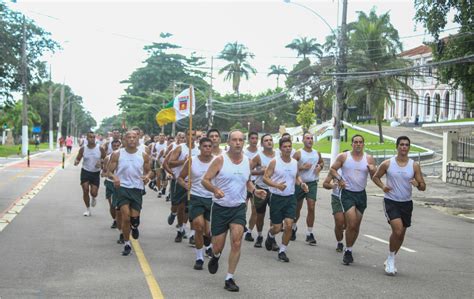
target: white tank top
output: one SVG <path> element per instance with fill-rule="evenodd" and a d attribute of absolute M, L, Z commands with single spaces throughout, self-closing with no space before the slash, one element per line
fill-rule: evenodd
<path fill-rule="evenodd" d="M 411 201 L 412 191 L 412 186 L 410 180 L 414 178 L 414 166 L 413 168 L 414 161 L 411 159 L 409 159 L 407 165 L 403 167 L 401 167 L 397 164 L 396 157 L 392 157 L 386 174 L 386 185 L 392 188 L 391 192 L 385 193 L 385 197 L 394 201 L 403 202 Z"/>
<path fill-rule="evenodd" d="M 178 161 L 185 161 L 187 158 L 189 153 L 189 149 L 187 145 L 188 144 L 183 143 L 177 146 L 181 146 L 181 152 L 179 158 L 178 156 Z M 172 168 L 173 173 L 176 178 L 179 176 L 184 165 L 185 164 Z M 199 149 L 195 147 L 191 150 L 191 156 L 195 156 L 199 155 Z"/>
<path fill-rule="evenodd" d="M 224 197 L 219 199 L 212 196 L 214 202 L 221 206 L 228 207 L 235 207 L 245 203 L 247 192 L 247 182 L 250 178 L 250 163 L 248 158 L 244 155 L 240 164 L 234 164 L 228 156 L 228 154 L 223 154 L 223 164 L 221 169 L 213 180 L 213 184 L 218 188 L 224 192 Z"/>
<path fill-rule="evenodd" d="M 138 148 L 137 146 L 138 151 L 142 153 L 146 153 L 146 145 L 144 144 L 139 144 Z"/>
<path fill-rule="evenodd" d="M 369 174 L 367 167 L 368 165 L 367 158 L 365 152 L 360 162 L 358 162 L 353 159 L 351 154 L 348 151 L 346 154 L 346 159 L 342 167 L 342 177 L 346 184 L 346 190 L 354 192 L 360 192 L 365 190 L 367 183 L 368 174 Z"/>
<path fill-rule="evenodd" d="M 155 143 L 153 147 L 153 149 L 152 156 L 156 161 L 161 151 L 166 149 L 166 143 L 161 144 L 159 143 Z M 162 156 L 160 159 L 160 161 L 161 163 L 164 159 Z"/>
<path fill-rule="evenodd" d="M 144 189 L 144 185 L 141 177 L 143 176 L 143 167 L 144 161 L 143 156 L 143 152 L 138 150 L 133 154 L 128 153 L 125 148 L 119 150 L 120 154 L 116 171 L 116 174 L 120 180 L 120 186 L 122 187 L 129 188 Z"/>
<path fill-rule="evenodd" d="M 260 155 L 261 165 L 263 167 L 268 167 L 271 161 L 272 160 L 276 157 L 276 153 L 274 151 L 273 157 L 267 157 L 263 152 L 258 153 L 259 157 Z M 263 175 L 259 176 L 256 176 L 255 184 L 264 189 L 269 189 L 269 186 L 264 183 L 263 180 Z"/>
<path fill-rule="evenodd" d="M 339 188 L 339 186 L 337 182 L 336 181 L 333 185 L 332 194 L 333 195 L 339 198 L 341 194 L 340 195 L 341 191 Z M 338 169 L 337 172 L 339 176 L 343 176 L 342 175 L 341 169 Z"/>
<path fill-rule="evenodd" d="M 253 152 L 249 151 L 246 147 L 246 149 L 244 149 L 244 152 L 243 150 L 245 156 L 246 156 L 251 160 L 257 155 L 259 154 L 259 150 L 257 148 L 257 151 Z M 257 176 L 251 175 L 251 180 L 254 181 L 256 180 Z"/>
<path fill-rule="evenodd" d="M 201 161 L 197 156 L 192 156 L 191 173 L 191 194 L 197 196 L 207 198 L 212 198 L 213 193 L 204 188 L 202 184 L 202 179 L 209 167 L 211 163 L 214 159 L 214 157 L 212 157 L 211 161 L 206 163 Z"/>
<path fill-rule="evenodd" d="M 108 163 L 110 162 L 111 154 L 109 154 L 106 156 L 107 161 L 108 161 L 106 166 L 106 170 L 108 167 Z M 108 175 L 105 179 L 106 181 L 113 182 L 113 180 L 109 179 Z"/>
<path fill-rule="evenodd" d="M 287 196 L 295 194 L 295 186 L 297 173 L 298 169 L 297 162 L 295 159 L 291 158 L 291 162 L 287 163 L 283 161 L 280 155 L 276 155 L 275 159 L 276 161 L 274 172 L 271 178 L 272 181 L 276 183 L 282 183 L 282 182 L 286 184 L 286 188 L 282 191 L 278 189 L 273 187 L 269 187 L 270 192 L 274 194 L 282 196 Z"/>
<path fill-rule="evenodd" d="M 318 181 L 319 179 L 319 175 L 315 173 L 316 166 L 318 165 L 319 159 L 319 155 L 317 151 L 313 149 L 310 153 L 301 148 L 300 153 L 301 155 L 298 164 L 300 166 L 306 163 L 310 163 L 312 165 L 310 169 L 306 170 L 301 170 L 299 173 L 301 178 L 304 183 L 309 182 Z"/>
<path fill-rule="evenodd" d="M 102 169 L 100 167 L 101 153 L 99 145 L 95 145 L 95 147 L 91 149 L 88 146 L 84 146 L 83 159 L 83 161 L 82 168 L 90 172 L 98 172 Z"/>

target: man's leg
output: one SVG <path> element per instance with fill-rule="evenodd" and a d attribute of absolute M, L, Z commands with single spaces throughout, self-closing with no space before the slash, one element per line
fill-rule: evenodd
<path fill-rule="evenodd" d="M 231 248 L 229 256 L 228 265 L 228 273 L 233 275 L 235 271 L 240 257 L 241 242 L 243 234 L 244 228 L 243 226 L 239 224 L 231 223 L 230 226 L 230 238 Z"/>
<path fill-rule="evenodd" d="M 120 211 L 122 218 L 122 231 L 124 242 L 124 250 L 122 251 L 122 255 L 124 256 L 128 256 L 131 252 L 130 233 L 131 229 L 130 218 L 130 209 L 129 204 L 125 204 L 121 206 L 120 207 Z"/>
<path fill-rule="evenodd" d="M 218 262 L 222 252 L 225 244 L 225 240 L 227 235 L 227 231 L 223 233 L 216 236 L 212 236 L 212 256 L 208 264 L 208 269 L 211 274 L 215 274 L 217 272 L 218 268 Z"/>
<path fill-rule="evenodd" d="M 352 252 L 352 248 L 358 236 L 359 232 L 360 225 L 362 218 L 362 214 L 357 210 L 355 206 L 353 206 L 345 212 L 346 232 L 346 251 L 344 252 L 343 261 L 344 264 L 348 265 L 353 262 Z"/>
<path fill-rule="evenodd" d="M 342 243 L 345 226 L 345 222 L 344 213 L 342 212 L 338 212 L 333 215 L 335 224 L 334 231 L 337 242 L 337 246 L 336 249 L 338 252 L 342 252 L 343 248 L 343 243 Z"/>
<path fill-rule="evenodd" d="M 315 218 L 315 206 L 316 200 L 311 198 L 307 198 L 306 200 L 307 204 L 307 214 L 306 221 L 307 227 L 306 238 L 306 242 L 310 245 L 316 245 L 316 239 L 314 238 L 313 229 Z"/>
<path fill-rule="evenodd" d="M 87 182 L 82 183 L 81 186 L 83 193 L 83 200 L 86 207 L 86 211 L 82 214 L 85 216 L 91 216 L 90 207 L 90 200 L 89 191 L 90 187 L 89 186 L 89 182 L 85 181 Z"/>
<path fill-rule="evenodd" d="M 202 270 L 202 267 L 204 259 L 204 252 L 203 248 L 204 242 L 204 238 L 205 220 L 203 215 L 199 215 L 192 220 L 192 226 L 195 231 L 195 244 L 196 262 L 194 266 L 194 269 L 198 270 Z"/>
<path fill-rule="evenodd" d="M 296 239 L 297 225 L 297 223 L 300 217 L 301 211 L 303 204 L 304 199 L 299 199 L 301 200 L 297 200 L 296 211 L 296 215 L 295 220 L 292 225 L 292 235 L 290 240 L 293 241 L 297 240 Z"/>
<path fill-rule="evenodd" d="M 399 250 L 403 243 L 405 234 L 406 232 L 406 227 L 404 227 L 401 218 L 397 218 L 390 221 L 390 225 L 392 229 L 392 231 L 389 242 L 389 248 L 390 252 L 396 254 Z"/>

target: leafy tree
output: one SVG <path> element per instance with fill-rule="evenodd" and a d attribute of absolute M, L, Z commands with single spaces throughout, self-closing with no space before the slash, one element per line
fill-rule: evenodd
<path fill-rule="evenodd" d="M 304 131 L 307 131 L 314 122 L 315 120 L 316 114 L 314 113 L 314 109 L 315 105 L 313 100 L 309 100 L 309 101 L 301 103 L 297 114 L 297 118 L 296 118 L 299 124 L 302 125 Z"/>
<path fill-rule="evenodd" d="M 427 0 L 415 0 L 414 4 L 416 11 L 415 20 L 423 25 L 435 39 L 435 43 L 431 44 L 433 55 L 435 61 L 442 61 L 474 54 L 474 39 L 472 35 L 474 31 L 474 7 L 472 1 L 461 1 L 449 0 L 445 1 Z M 441 82 L 450 84 L 455 88 L 461 87 L 464 93 L 470 110 L 474 109 L 474 63 L 460 63 L 437 69 Z M 458 33 L 445 39 L 439 40 L 439 33 L 444 29 L 448 22 L 448 17 L 454 12 L 453 22 L 460 25 L 460 29 Z"/>
<path fill-rule="evenodd" d="M 279 88 L 279 79 L 280 75 L 282 75 L 286 76 L 288 72 L 287 71 L 285 67 L 280 65 L 271 65 L 270 67 L 270 71 L 268 74 L 268 76 L 276 75 L 277 77 L 277 88 Z"/>
<path fill-rule="evenodd" d="M 14 135 L 17 135 L 21 134 L 22 122 L 22 111 L 23 105 L 22 101 L 18 101 L 12 105 L 4 108 L 5 113 L 0 116 L 0 124 L 7 124 L 9 128 L 13 130 Z M 41 124 L 41 117 L 31 106 L 28 110 L 28 127 L 30 134 L 34 125 Z"/>
<path fill-rule="evenodd" d="M 319 59 L 322 55 L 322 46 L 318 43 L 317 42 L 315 38 L 301 37 L 293 40 L 290 44 L 286 45 L 286 49 L 287 48 L 297 51 L 297 57 L 302 56 L 304 61 L 308 57 L 306 56 L 315 55 Z"/>
<path fill-rule="evenodd" d="M 230 127 L 229 131 L 235 130 L 239 130 L 245 133 L 248 131 L 246 127 L 245 129 L 241 123 L 237 121 L 234 125 Z"/>
<path fill-rule="evenodd" d="M 231 62 L 219 70 L 219 74 L 226 73 L 224 80 L 232 80 L 232 87 L 235 93 L 239 96 L 239 88 L 242 77 L 248 80 L 250 74 L 256 74 L 256 70 L 249 64 L 248 59 L 254 58 L 254 54 L 248 51 L 247 47 L 242 44 L 239 44 L 237 41 L 233 43 L 227 43 L 224 48 L 221 52 L 219 58 L 227 61 Z"/>

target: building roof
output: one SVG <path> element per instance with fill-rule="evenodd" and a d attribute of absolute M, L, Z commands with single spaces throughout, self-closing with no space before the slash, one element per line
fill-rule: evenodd
<path fill-rule="evenodd" d="M 411 57 L 412 56 L 430 53 L 432 52 L 432 48 L 426 45 L 420 45 L 420 46 L 404 51 L 401 54 L 400 52 L 400 56 L 407 56 Z"/>

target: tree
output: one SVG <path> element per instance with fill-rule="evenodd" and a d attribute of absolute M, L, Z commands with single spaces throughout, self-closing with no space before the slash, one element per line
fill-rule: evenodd
<path fill-rule="evenodd" d="M 390 16 L 388 12 L 378 16 L 373 8 L 368 15 L 363 12 L 358 12 L 358 21 L 348 24 L 349 42 L 348 68 L 349 72 L 375 71 L 379 71 L 406 67 L 410 65 L 408 61 L 398 57 L 397 55 L 402 49 L 402 45 L 399 39 L 398 31 L 393 26 L 390 22 Z M 360 77 L 356 80 L 348 81 L 349 98 L 358 99 L 365 96 L 366 104 L 366 111 L 368 115 L 375 114 L 378 123 L 380 143 L 383 143 L 382 124 L 384 114 L 385 104 L 392 105 L 393 99 L 397 92 L 403 92 L 413 98 L 417 98 L 417 94 L 406 84 L 404 78 L 393 76 L 382 76 L 375 75 L 371 76 Z"/>
<path fill-rule="evenodd" d="M 302 56 L 304 61 L 307 57 L 307 56 L 311 55 L 315 55 L 319 59 L 322 55 L 322 46 L 318 43 L 317 43 L 315 38 L 301 37 L 293 40 L 290 44 L 286 45 L 286 49 L 287 48 L 297 51 L 297 57 Z"/>
<path fill-rule="evenodd" d="M 23 37 L 23 14 L 13 11 L 4 3 L 0 1 L 0 95 L 7 97 L 11 97 L 11 92 L 20 91 L 21 85 L 21 52 Z M 36 83 L 40 82 L 42 78 L 47 77 L 45 64 L 41 59 L 45 52 L 49 51 L 54 52 L 60 46 L 50 38 L 50 34 L 39 27 L 31 19 L 25 19 L 27 59 L 27 74 L 28 82 L 32 83 Z"/>
<path fill-rule="evenodd" d="M 297 122 L 301 125 L 302 125 L 304 131 L 307 131 L 310 127 L 315 121 L 316 114 L 314 112 L 314 100 L 310 100 L 305 103 L 306 102 L 302 102 L 299 107 L 299 109 L 297 113 Z"/>
<path fill-rule="evenodd" d="M 270 73 L 269 71 L 268 76 L 275 75 L 277 76 L 277 88 L 279 88 L 279 79 L 280 75 L 282 75 L 287 76 L 287 72 L 288 73 L 285 67 L 280 65 L 271 65 L 269 69 L 270 69 Z"/>
<path fill-rule="evenodd" d="M 474 54 L 474 38 L 471 36 L 474 31 L 474 7 L 472 1 L 456 1 L 452 0 L 446 1 L 424 0 L 415 0 L 414 4 L 416 11 L 415 20 L 423 25 L 435 39 L 435 42 L 431 44 L 432 51 L 435 61 L 442 61 Z M 463 63 L 450 65 L 437 70 L 442 83 L 450 84 L 455 88 L 461 87 L 464 93 L 470 110 L 474 109 L 474 63 Z M 459 32 L 444 39 L 439 40 L 439 33 L 444 29 L 448 22 L 448 16 L 453 15 L 450 13 L 454 13 L 453 22 L 460 25 Z"/>
<path fill-rule="evenodd" d="M 22 111 L 23 103 L 20 101 L 18 101 L 11 106 L 5 107 L 4 112 L 0 118 L 0 122 L 2 125 L 6 123 L 8 127 L 12 129 L 14 134 L 18 136 L 21 132 L 22 124 Z M 39 114 L 31 106 L 28 110 L 28 126 L 30 134 L 33 126 L 41 123 L 41 118 Z"/>
<path fill-rule="evenodd" d="M 235 93 L 239 96 L 239 88 L 242 77 L 248 80 L 250 74 L 256 74 L 256 70 L 249 64 L 248 59 L 254 58 L 254 54 L 248 51 L 247 47 L 242 44 L 239 44 L 237 41 L 233 43 L 227 43 L 224 48 L 220 53 L 219 58 L 227 61 L 231 62 L 219 70 L 219 74 L 225 73 L 224 80 L 228 81 L 232 80 L 232 87 Z"/>

